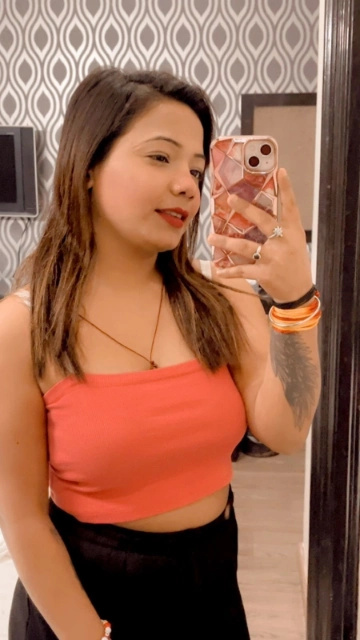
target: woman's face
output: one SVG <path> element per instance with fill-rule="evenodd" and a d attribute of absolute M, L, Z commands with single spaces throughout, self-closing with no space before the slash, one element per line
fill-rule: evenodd
<path fill-rule="evenodd" d="M 149 255 L 175 248 L 200 207 L 200 194 L 199 185 L 205 169 L 205 159 L 203 153 L 203 127 L 197 116 L 188 106 L 174 100 L 165 99 L 153 105 L 144 113 L 136 119 L 125 134 L 116 140 L 105 160 L 91 171 L 88 186 L 92 188 L 92 208 L 95 232 L 100 239 L 110 232 L 113 239 L 115 233 L 121 243 L 125 242 Z"/>

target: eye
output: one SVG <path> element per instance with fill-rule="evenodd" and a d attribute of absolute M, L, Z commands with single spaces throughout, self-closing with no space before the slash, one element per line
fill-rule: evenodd
<path fill-rule="evenodd" d="M 156 160 L 156 161 L 164 163 L 168 163 L 169 162 L 168 157 L 162 154 L 157 154 L 149 156 L 152 159 Z"/>
<path fill-rule="evenodd" d="M 204 172 L 199 170 L 191 170 L 191 174 L 199 181 L 201 181 L 204 177 Z"/>

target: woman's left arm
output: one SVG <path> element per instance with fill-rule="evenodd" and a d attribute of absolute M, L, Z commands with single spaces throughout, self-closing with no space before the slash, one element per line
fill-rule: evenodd
<path fill-rule="evenodd" d="M 273 329 L 258 298 L 250 295 L 242 295 L 223 288 L 221 290 L 230 300 L 241 321 L 248 339 L 248 347 L 244 349 L 241 367 L 232 369 L 234 379 L 244 400 L 249 428 L 255 437 L 273 450 L 282 453 L 291 453 L 299 449 L 305 441 L 318 404 L 321 385 L 321 376 L 316 327 L 306 331 L 287 333 L 279 333 Z M 232 251 L 248 258 L 250 264 L 231 267 L 225 270 L 214 271 L 214 280 L 251 294 L 252 289 L 245 279 L 256 279 L 272 298 L 278 303 L 293 301 L 302 297 L 312 286 L 311 268 L 304 231 L 290 182 L 285 171 L 280 169 L 278 177 L 282 210 L 281 224 L 284 236 L 270 239 L 262 247 L 260 260 L 251 260 L 257 248 L 254 242 L 212 234 L 209 238 L 209 244 Z M 257 226 L 269 237 L 273 233 L 274 223 L 270 216 L 254 206 L 232 195 L 228 203 Z"/>

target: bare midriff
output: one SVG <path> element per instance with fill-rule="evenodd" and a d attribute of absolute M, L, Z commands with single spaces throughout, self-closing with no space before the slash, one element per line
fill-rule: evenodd
<path fill-rule="evenodd" d="M 132 530 L 156 533 L 163 533 L 174 532 L 202 526 L 216 519 L 225 509 L 228 501 L 229 487 L 226 486 L 213 494 L 187 506 L 162 514 L 139 520 L 123 523 L 114 523 L 115 525 Z"/>

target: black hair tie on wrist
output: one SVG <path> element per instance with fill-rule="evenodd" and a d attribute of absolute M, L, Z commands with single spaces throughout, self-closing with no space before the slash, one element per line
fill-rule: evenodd
<path fill-rule="evenodd" d="M 311 300 L 314 296 L 317 290 L 315 283 L 310 290 L 303 296 L 297 300 L 292 302 L 284 303 L 278 303 L 273 300 L 273 305 L 277 308 L 286 310 L 287 309 L 295 309 L 303 305 Z"/>

